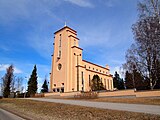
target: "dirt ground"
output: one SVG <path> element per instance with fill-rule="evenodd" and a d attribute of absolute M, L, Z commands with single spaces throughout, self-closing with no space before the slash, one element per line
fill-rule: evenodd
<path fill-rule="evenodd" d="M 6 109 L 23 117 L 28 119 L 35 120 L 43 119 L 44 120 L 87 120 L 105 120 L 103 119 L 112 120 L 143 120 L 159 120 L 160 118 L 160 116 L 140 113 L 128 112 L 111 110 L 107 110 L 94 108 L 84 107 L 79 106 L 69 105 L 54 103 L 42 102 L 29 100 L 19 99 L 0 99 L 0 107 Z"/>

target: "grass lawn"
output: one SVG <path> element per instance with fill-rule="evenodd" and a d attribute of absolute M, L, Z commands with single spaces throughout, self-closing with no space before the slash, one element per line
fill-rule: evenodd
<path fill-rule="evenodd" d="M 22 116 L 25 118 L 37 120 L 43 119 L 41 120 L 81 120 L 100 120 L 104 119 L 111 120 L 125 120 L 123 119 L 130 120 L 159 120 L 160 118 L 160 116 L 140 113 L 128 112 L 111 110 L 107 110 L 94 108 L 77 106 L 71 105 L 62 104 L 45 102 L 36 101 L 23 99 L 0 99 L 0 107 L 6 109 Z"/>

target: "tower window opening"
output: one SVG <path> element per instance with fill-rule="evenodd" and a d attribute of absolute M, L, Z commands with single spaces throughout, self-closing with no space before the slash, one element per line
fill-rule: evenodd
<path fill-rule="evenodd" d="M 61 33 L 60 36 L 59 43 L 59 47 L 58 58 L 62 57 L 61 56 Z"/>

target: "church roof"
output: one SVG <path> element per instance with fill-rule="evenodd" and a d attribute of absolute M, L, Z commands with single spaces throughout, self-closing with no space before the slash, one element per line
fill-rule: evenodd
<path fill-rule="evenodd" d="M 82 61 L 86 62 L 90 64 L 92 64 L 96 66 L 100 67 L 104 69 L 109 70 L 108 68 L 101 66 L 91 62 L 87 61 L 83 59 Z"/>
<path fill-rule="evenodd" d="M 54 33 L 55 34 L 67 28 L 76 34 L 78 32 L 76 31 L 71 28 L 67 26 L 64 26 L 64 27 Z"/>

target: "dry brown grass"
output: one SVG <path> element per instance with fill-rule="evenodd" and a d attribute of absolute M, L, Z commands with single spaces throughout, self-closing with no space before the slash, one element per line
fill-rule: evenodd
<path fill-rule="evenodd" d="M 160 99 L 150 98 L 96 98 L 98 99 L 93 99 L 93 101 L 109 102 L 123 103 L 136 104 L 141 104 L 156 105 L 160 105 Z"/>
<path fill-rule="evenodd" d="M 128 120 L 159 120 L 160 118 L 160 116 L 156 115 L 145 114 L 141 113 L 127 112 L 122 111 L 108 110 L 93 108 L 85 107 L 70 105 L 54 103 L 44 102 L 28 100 L 20 99 L 1 99 L 0 102 L 0 107 L 3 108 L 7 109 L 15 113 L 15 112 L 26 118 L 31 119 L 37 120 L 41 119 L 46 120 L 61 120 L 59 119 L 66 120 L 100 120 L 104 119 L 111 120 L 121 120 L 119 119 Z"/>
<path fill-rule="evenodd" d="M 140 104 L 155 105 L 160 105 L 160 98 L 111 98 L 107 97 L 109 98 L 101 98 L 91 99 L 87 99 L 73 98 L 64 98 L 67 99 L 80 100 L 95 101 L 102 102 L 106 102 L 121 103 L 136 104 Z"/>

